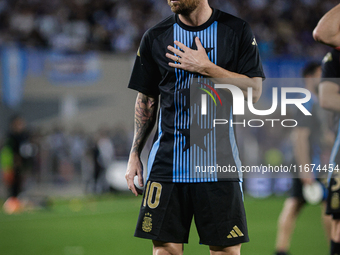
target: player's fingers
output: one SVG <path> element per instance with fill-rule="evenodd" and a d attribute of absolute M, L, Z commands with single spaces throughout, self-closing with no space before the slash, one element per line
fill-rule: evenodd
<path fill-rule="evenodd" d="M 167 48 L 169 50 L 175 54 L 181 57 L 183 56 L 184 52 L 179 50 L 179 49 L 174 48 L 174 47 L 169 45 Z"/>
<path fill-rule="evenodd" d="M 132 183 L 130 187 L 129 185 L 129 191 L 130 189 L 132 193 L 136 196 L 138 196 L 138 193 L 134 184 Z"/>
<path fill-rule="evenodd" d="M 189 49 L 189 48 L 182 43 L 178 41 L 174 41 L 175 46 L 176 45 L 185 52 Z"/>
<path fill-rule="evenodd" d="M 124 176 L 126 177 L 128 189 L 131 190 L 132 193 L 136 195 L 134 196 L 138 196 L 138 193 L 135 187 L 134 182 L 133 183 L 134 178 L 129 175 Z"/>
<path fill-rule="evenodd" d="M 170 62 L 167 64 L 171 67 L 175 68 L 179 68 L 183 69 L 183 66 L 179 64 L 175 64 L 175 63 Z"/>
<path fill-rule="evenodd" d="M 178 59 L 182 59 L 180 57 L 172 55 L 173 54 L 166 53 L 166 57 L 174 61 L 174 62 L 178 62 L 180 60 Z"/>
<path fill-rule="evenodd" d="M 195 40 L 198 51 L 199 50 L 205 49 L 204 48 L 199 38 L 200 37 L 196 37 Z"/>
<path fill-rule="evenodd" d="M 142 171 L 138 171 L 137 173 L 138 177 L 138 182 L 140 187 L 143 187 L 144 184 L 143 181 Z"/>

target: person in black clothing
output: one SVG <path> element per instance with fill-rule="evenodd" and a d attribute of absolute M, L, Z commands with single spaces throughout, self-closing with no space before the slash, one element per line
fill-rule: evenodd
<path fill-rule="evenodd" d="M 318 94 L 317 92 L 321 77 L 321 63 L 312 62 L 307 64 L 303 70 L 302 76 L 305 78 L 305 88 L 311 92 L 312 96 L 311 100 L 304 106 L 313 114 L 310 116 L 306 116 L 300 111 L 297 112 L 296 117 L 299 123 L 292 133 L 294 150 L 294 165 L 308 165 L 313 164 L 316 166 L 321 166 L 321 141 L 323 132 L 322 127 L 322 120 L 320 112 L 321 109 L 317 98 Z M 316 173 L 308 172 L 301 173 L 293 179 L 290 197 L 286 199 L 279 218 L 278 223 L 276 246 L 276 251 L 275 255 L 287 255 L 290 247 L 290 241 L 295 227 L 295 223 L 306 202 L 303 196 L 303 186 L 312 184 L 313 182 L 318 181 L 324 186 Z M 327 236 L 328 238 L 330 234 L 330 220 L 329 216 L 324 215 L 323 221 Z M 326 196 L 323 199 L 322 207 L 325 208 L 326 204 L 325 202 Z"/>
<path fill-rule="evenodd" d="M 325 56 L 323 60 L 322 71 L 322 79 L 319 88 L 319 94 L 320 104 L 322 108 L 332 111 L 334 116 L 333 127 L 336 137 L 333 147 L 329 163 L 329 182 L 326 214 L 332 215 L 331 246 L 331 255 L 335 255 L 340 254 L 340 168 L 340 88 L 340 4 L 339 4 L 325 14 L 318 24 L 313 33 L 314 39 L 322 43 L 335 48 Z"/>
<path fill-rule="evenodd" d="M 232 78 L 235 85 L 246 95 L 249 87 L 253 89 L 252 100 L 256 102 L 261 94 L 264 75 L 256 41 L 248 23 L 231 15 L 210 7 L 207 0 L 167 0 L 174 14 L 147 31 L 144 35 L 139 48 L 129 84 L 129 88 L 139 91 L 135 107 L 135 133 L 126 174 L 128 188 L 137 196 L 140 191 L 134 184 L 133 179 L 137 174 L 139 186 L 144 186 L 140 154 L 149 135 L 156 121 L 157 111 L 159 104 L 158 128 L 149 157 L 148 163 L 146 187 L 138 221 L 135 236 L 153 240 L 154 254 L 183 254 L 183 244 L 188 242 L 189 231 L 193 215 L 200 237 L 200 243 L 210 246 L 210 254 L 240 254 L 241 243 L 248 242 L 247 226 L 243 202 L 242 179 L 240 175 L 235 178 L 227 178 L 219 173 L 208 174 L 196 172 L 194 165 L 204 160 L 204 155 L 209 155 L 206 162 L 214 166 L 220 163 L 220 159 L 226 164 L 240 170 L 241 165 L 233 127 L 226 126 L 222 133 L 218 128 L 213 128 L 210 122 L 206 137 L 209 141 L 204 149 L 202 144 L 190 144 L 190 123 L 195 116 L 202 121 L 193 111 L 189 101 L 190 90 L 199 87 L 191 86 L 191 78 Z M 229 93 L 227 99 L 219 109 L 223 109 L 232 119 L 232 100 Z M 209 103 L 209 117 L 213 116 L 218 108 Z M 217 141 L 222 148 L 216 146 Z"/>
<path fill-rule="evenodd" d="M 9 167 L 8 171 L 10 172 L 11 176 L 9 179 L 9 196 L 12 197 L 18 197 L 18 196 L 22 190 L 22 175 L 26 167 L 29 163 L 30 154 L 27 150 L 27 144 L 29 147 L 29 134 L 26 129 L 26 122 L 22 117 L 18 116 L 14 116 L 10 123 L 10 129 L 5 142 L 4 146 L 2 150 L 2 156 L 5 152 L 11 159 L 11 163 L 6 167 Z"/>

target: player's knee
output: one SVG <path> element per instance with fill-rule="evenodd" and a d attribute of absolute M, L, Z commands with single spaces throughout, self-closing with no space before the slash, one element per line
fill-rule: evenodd
<path fill-rule="evenodd" d="M 331 238 L 333 242 L 338 243 L 340 243 L 340 238 L 339 233 L 332 235 L 332 238 Z"/>
<path fill-rule="evenodd" d="M 240 255 L 241 245 L 242 244 L 237 244 L 239 245 L 229 246 L 231 247 L 214 246 L 210 246 L 210 254 L 213 255 Z"/>
<path fill-rule="evenodd" d="M 293 197 L 286 199 L 286 201 L 287 205 L 291 211 L 292 213 L 297 214 L 298 214 L 304 205 L 304 201 L 301 199 Z"/>
<path fill-rule="evenodd" d="M 167 249 L 169 248 L 161 247 L 154 247 L 153 250 L 153 255 L 177 255 L 177 253 L 172 253 L 172 252 Z"/>
<path fill-rule="evenodd" d="M 287 220 L 289 221 L 290 220 L 293 218 L 297 217 L 300 211 L 303 206 L 303 202 L 296 198 L 289 198 L 285 201 L 279 220 L 279 224 L 286 224 Z"/>
<path fill-rule="evenodd" d="M 333 219 L 332 222 L 332 241 L 336 243 L 340 243 L 340 219 Z"/>
<path fill-rule="evenodd" d="M 169 243 L 160 242 L 156 241 L 153 241 L 153 255 L 182 255 L 183 253 L 183 249 L 181 244 Z"/>
<path fill-rule="evenodd" d="M 179 250 L 172 249 L 168 247 L 154 247 L 153 250 L 153 255 L 181 255 L 184 253 L 181 251 L 177 251 Z"/>
<path fill-rule="evenodd" d="M 284 204 L 279 217 L 278 224 L 280 226 L 285 226 L 287 223 L 287 221 L 291 221 L 295 214 L 296 201 L 290 198 L 288 198 L 284 203 Z"/>

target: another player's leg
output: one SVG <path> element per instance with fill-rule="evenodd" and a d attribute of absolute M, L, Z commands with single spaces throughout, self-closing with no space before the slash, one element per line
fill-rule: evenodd
<path fill-rule="evenodd" d="M 289 251 L 290 245 L 291 236 L 295 228 L 295 223 L 298 216 L 304 204 L 304 201 L 302 193 L 302 182 L 298 179 L 293 179 L 293 184 L 291 192 L 291 197 L 286 199 L 282 210 L 278 220 L 278 226 L 276 244 L 275 249 L 276 247 L 276 255 L 285 255 Z"/>
<path fill-rule="evenodd" d="M 153 255 L 182 255 L 183 253 L 183 244 L 175 243 L 170 243 L 158 241 L 153 241 Z"/>
<path fill-rule="evenodd" d="M 331 255 L 339 255 L 340 253 L 340 214 L 336 214 L 332 216 L 334 217 L 332 221 L 331 236 Z"/>
<path fill-rule="evenodd" d="M 294 230 L 297 217 L 300 212 L 302 207 L 304 203 L 300 199 L 292 197 L 291 198 L 287 198 L 284 204 L 284 206 L 281 213 L 279 217 L 278 224 L 277 236 L 276 245 L 276 254 L 284 255 L 285 254 L 289 251 L 290 245 L 291 236 Z"/>
<path fill-rule="evenodd" d="M 322 204 L 321 208 L 322 210 L 322 215 L 321 213 L 322 221 L 323 225 L 327 240 L 330 241 L 331 239 L 331 234 L 332 220 L 332 216 L 326 214 L 326 208 L 327 204 L 325 200 Z"/>
<path fill-rule="evenodd" d="M 331 246 L 330 250 L 331 250 L 330 254 L 333 255 L 339 255 L 340 253 L 340 201 L 339 197 L 340 191 L 340 180 L 339 175 L 338 173 L 334 174 L 333 172 L 333 178 L 330 179 L 329 187 L 328 188 L 327 209 L 326 213 L 330 215 L 333 217 L 331 225 Z"/>
<path fill-rule="evenodd" d="M 238 255 L 242 254 L 240 252 L 241 248 L 241 244 L 236 245 L 227 247 L 219 246 L 209 246 L 210 250 L 210 254 L 213 255 Z"/>

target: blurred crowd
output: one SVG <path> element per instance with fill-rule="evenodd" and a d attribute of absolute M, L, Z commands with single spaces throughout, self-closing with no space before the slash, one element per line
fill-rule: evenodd
<path fill-rule="evenodd" d="M 55 125 L 50 131 L 46 132 L 36 128 L 27 127 L 25 119 L 20 116 L 14 116 L 10 122 L 7 134 L 0 140 L 0 165 L 2 181 L 6 184 L 8 191 L 7 196 L 16 197 L 30 186 L 42 183 L 51 183 L 55 185 L 62 185 L 70 183 L 76 183 L 81 184 L 84 188 L 86 193 L 101 193 L 109 191 L 110 187 L 107 182 L 105 176 L 107 170 L 120 160 L 126 160 L 128 155 L 131 138 L 131 134 L 127 133 L 125 129 L 118 127 L 111 129 L 104 127 L 99 128 L 97 132 L 93 133 L 85 133 L 81 128 L 77 127 L 70 131 L 65 131 L 60 125 Z"/>
<path fill-rule="evenodd" d="M 121 162 L 126 162 L 132 142 L 133 131 L 122 127 L 109 128 L 101 127 L 94 133 L 85 132 L 79 127 L 67 131 L 58 124 L 47 130 L 27 126 L 24 119 L 16 116 L 12 120 L 7 132 L 0 140 L 0 185 L 4 182 L 8 188 L 8 196 L 17 197 L 22 191 L 27 190 L 37 184 L 49 183 L 57 187 L 73 183 L 83 188 L 83 192 L 99 194 L 115 190 L 114 184 L 107 182 L 111 178 L 106 175 L 113 170 L 118 173 Z M 289 165 L 293 158 L 293 146 L 290 138 L 292 130 L 279 125 L 273 128 L 269 125 L 259 128 L 238 128 L 238 141 L 241 158 L 244 165 L 249 166 L 264 164 L 273 166 L 280 165 Z M 321 160 L 325 165 L 328 160 L 331 149 L 331 143 L 323 143 Z M 278 194 L 286 192 L 288 188 L 285 181 L 283 185 L 275 185 Z M 258 181 L 249 175 L 246 183 L 252 183 Z M 149 151 L 152 138 L 147 143 L 145 151 Z M 257 185 L 253 190 L 254 194 L 260 192 Z M 271 192 L 271 185 L 269 180 L 269 189 L 265 192 Z M 120 177 L 117 181 L 126 183 Z M 272 118 L 280 119 L 278 115 Z M 279 180 L 274 182 L 280 182 L 278 176 L 274 176 Z M 250 190 L 251 186 L 246 188 Z"/>
<path fill-rule="evenodd" d="M 136 50 L 144 32 L 150 27 L 171 14 L 166 0 L 59 0 L 0 0 L 0 43 L 11 42 L 18 42 L 28 45 L 39 47 L 46 47 L 58 50 L 76 51 L 93 50 L 99 50 L 117 52 L 130 52 Z M 323 14 L 337 4 L 338 0 L 209 0 L 212 6 L 242 18 L 250 23 L 257 38 L 263 57 L 277 56 L 300 57 L 304 56 L 319 57 L 324 54 L 322 47 L 314 42 L 312 36 L 313 29 Z"/>

